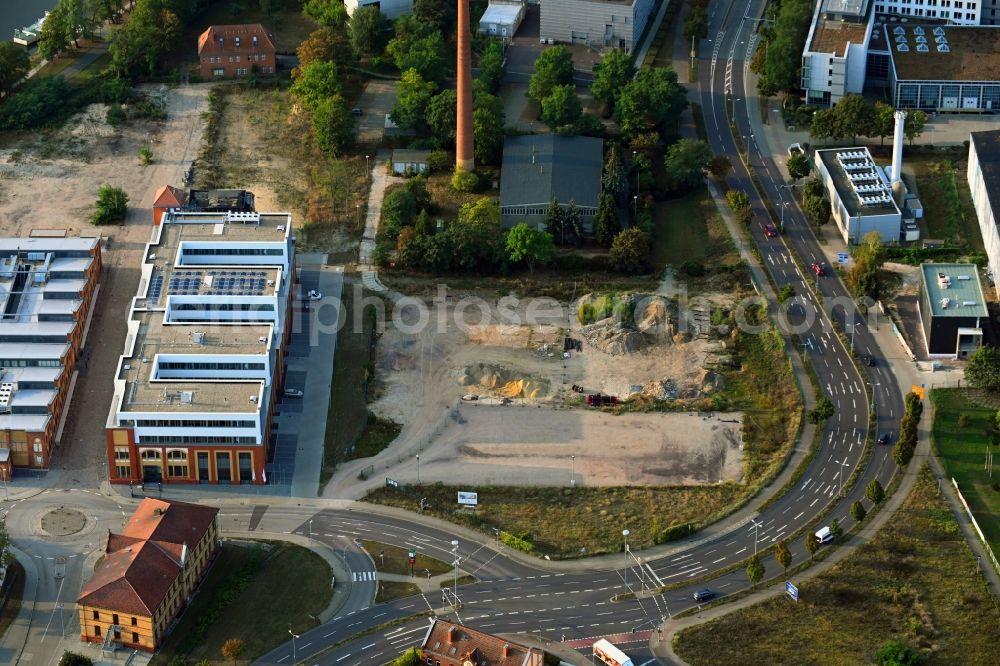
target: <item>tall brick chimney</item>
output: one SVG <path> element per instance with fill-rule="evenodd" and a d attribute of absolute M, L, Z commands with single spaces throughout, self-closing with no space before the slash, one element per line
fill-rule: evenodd
<path fill-rule="evenodd" d="M 474 167 L 473 132 L 472 115 L 473 111 L 472 100 L 471 39 L 469 0 L 458 0 L 457 53 L 457 116 L 456 139 L 456 166 L 471 172 Z"/>

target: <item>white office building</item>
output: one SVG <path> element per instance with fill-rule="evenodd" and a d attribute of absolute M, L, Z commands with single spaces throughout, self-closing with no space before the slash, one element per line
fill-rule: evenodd
<path fill-rule="evenodd" d="M 823 0 L 816 8 L 802 57 L 802 73 L 801 86 L 806 93 L 807 103 L 827 106 L 835 104 L 847 94 L 852 93 L 860 94 L 864 87 L 868 43 L 871 37 L 874 21 L 874 13 L 869 11 L 869 0 Z"/>
<path fill-rule="evenodd" d="M 877 231 L 884 242 L 899 242 L 901 232 L 902 212 L 895 202 L 888 178 L 876 164 L 866 147 L 819 150 L 815 151 L 814 162 L 817 172 L 827 191 L 831 205 L 832 216 L 845 242 L 855 244 L 871 231 Z"/>
<path fill-rule="evenodd" d="M 1000 130 L 971 132 L 970 139 L 967 176 L 970 189 L 991 271 L 994 276 L 1000 275 L 1000 230 L 996 213 L 1000 212 Z"/>

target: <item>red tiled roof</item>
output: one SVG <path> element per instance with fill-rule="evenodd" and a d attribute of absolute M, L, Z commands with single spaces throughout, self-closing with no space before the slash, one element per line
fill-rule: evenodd
<path fill-rule="evenodd" d="M 181 570 L 178 562 L 152 542 L 141 542 L 109 554 L 97 569 L 94 575 L 84 586 L 77 600 L 78 604 L 112 610 L 124 614 L 129 613 L 137 615 L 152 616 Z"/>
<path fill-rule="evenodd" d="M 208 27 L 198 38 L 198 56 L 207 55 L 238 53 L 242 51 L 250 52 L 254 50 L 275 52 L 276 48 L 272 34 L 260 24 L 240 24 L 236 25 L 215 25 Z M 235 44 L 235 37 L 240 37 L 241 42 L 239 48 Z M 253 37 L 257 37 L 258 44 L 255 49 L 253 45 Z"/>
<path fill-rule="evenodd" d="M 178 188 L 169 185 L 165 185 L 156 192 L 154 199 L 153 206 L 178 207 L 182 206 L 186 198 L 185 192 Z"/>
<path fill-rule="evenodd" d="M 151 615 L 159 605 L 170 586 L 180 572 L 185 547 L 193 547 L 200 542 L 216 518 L 219 509 L 186 503 L 147 498 L 143 500 L 120 534 L 109 533 L 105 559 L 81 592 L 77 603 L 129 613 Z"/>
<path fill-rule="evenodd" d="M 424 655 L 446 658 L 457 662 L 470 661 L 476 666 L 542 666 L 545 652 L 537 648 L 531 648 L 445 620 L 436 619 L 429 629 L 421 648 Z"/>

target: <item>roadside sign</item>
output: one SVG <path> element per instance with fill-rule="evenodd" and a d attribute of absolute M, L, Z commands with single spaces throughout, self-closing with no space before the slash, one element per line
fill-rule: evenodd
<path fill-rule="evenodd" d="M 415 558 L 416 554 L 415 550 L 409 550 L 408 553 L 409 564 L 411 565 L 415 564 Z"/>
<path fill-rule="evenodd" d="M 786 581 L 785 588 L 786 592 L 793 600 L 797 602 L 799 597 L 799 592 L 797 587 L 790 581 Z"/>
<path fill-rule="evenodd" d="M 911 385 L 911 392 L 915 394 L 922 400 L 925 398 L 925 390 L 924 385 L 916 386 L 918 385 Z"/>
<path fill-rule="evenodd" d="M 474 492 L 459 491 L 457 494 L 458 498 L 458 504 L 460 505 L 477 506 L 478 502 L 478 494 Z"/>
<path fill-rule="evenodd" d="M 387 477 L 386 480 L 386 485 L 387 487 L 398 488 L 399 486 L 399 482 L 393 479 Z"/>
<path fill-rule="evenodd" d="M 849 261 L 849 254 L 846 252 L 839 252 L 837 255 L 837 259 L 838 263 L 843 264 L 847 264 Z"/>

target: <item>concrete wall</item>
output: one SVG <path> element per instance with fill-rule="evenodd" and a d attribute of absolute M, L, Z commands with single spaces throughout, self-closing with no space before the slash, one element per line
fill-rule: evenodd
<path fill-rule="evenodd" d="M 1000 275 L 1000 234 L 998 230 L 994 212 L 991 207 L 974 144 L 970 141 L 967 176 L 970 187 L 973 202 L 978 218 L 980 231 L 989 261 L 990 269 L 995 276 Z"/>
<path fill-rule="evenodd" d="M 540 37 L 560 42 L 585 44 L 597 49 L 608 47 L 620 48 L 624 39 L 624 49 L 629 53 L 635 47 L 635 43 L 641 36 L 653 7 L 653 0 L 634 0 L 631 5 L 617 2 L 603 2 L 599 0 L 548 0 L 541 4 L 540 19 Z"/>

